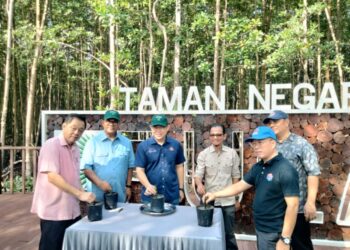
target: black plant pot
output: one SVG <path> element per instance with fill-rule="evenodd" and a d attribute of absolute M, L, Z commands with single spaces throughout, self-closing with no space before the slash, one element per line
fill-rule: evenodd
<path fill-rule="evenodd" d="M 103 203 L 101 202 L 94 202 L 89 204 L 88 205 L 88 219 L 91 221 L 97 221 L 102 220 L 102 209 Z"/>
<path fill-rule="evenodd" d="M 152 196 L 151 205 L 151 211 L 158 213 L 162 213 L 164 211 L 164 207 L 165 199 L 163 194 L 157 194 Z"/>
<path fill-rule="evenodd" d="M 210 227 L 212 224 L 213 218 L 214 206 L 210 205 L 205 205 L 207 206 L 201 205 L 196 207 L 198 224 L 200 226 L 206 227 Z"/>
<path fill-rule="evenodd" d="M 108 210 L 114 209 L 117 208 L 118 194 L 117 192 L 106 192 L 108 193 L 104 193 L 104 201 L 105 209 Z"/>

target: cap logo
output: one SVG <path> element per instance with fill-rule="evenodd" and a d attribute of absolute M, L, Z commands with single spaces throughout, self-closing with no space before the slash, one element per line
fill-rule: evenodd
<path fill-rule="evenodd" d="M 276 113 L 273 111 L 272 111 L 269 116 L 274 116 Z"/>
<path fill-rule="evenodd" d="M 257 135 L 259 132 L 259 128 L 256 128 L 253 133 L 252 135 Z"/>

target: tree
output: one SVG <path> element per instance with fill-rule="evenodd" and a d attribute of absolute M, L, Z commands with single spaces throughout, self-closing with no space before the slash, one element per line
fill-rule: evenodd
<path fill-rule="evenodd" d="M 8 1 L 7 10 L 7 38 L 6 53 L 5 74 L 4 88 L 3 99 L 2 111 L 1 115 L 0 140 L 0 145 L 5 145 L 6 129 L 6 123 L 8 108 L 9 93 L 10 83 L 10 65 L 11 59 L 12 39 L 13 17 L 13 10 L 14 0 L 10 0 Z"/>
<path fill-rule="evenodd" d="M 180 85 L 180 37 L 181 17 L 181 0 L 176 0 L 175 11 L 175 21 L 176 29 L 175 38 L 174 57 L 174 87 L 175 87 Z"/>
<path fill-rule="evenodd" d="M 33 56 L 30 74 L 29 87 L 28 86 L 27 108 L 25 134 L 25 148 L 32 146 L 32 132 L 34 104 L 34 99 L 36 86 L 37 72 L 37 66 L 38 62 L 42 49 L 42 39 L 47 11 L 48 4 L 48 0 L 45 0 L 43 8 L 43 12 L 40 16 L 40 0 L 36 0 L 36 43 Z M 26 153 L 26 160 L 25 158 L 26 166 L 26 176 L 30 176 L 31 172 L 30 159 L 30 152 L 27 148 Z"/>

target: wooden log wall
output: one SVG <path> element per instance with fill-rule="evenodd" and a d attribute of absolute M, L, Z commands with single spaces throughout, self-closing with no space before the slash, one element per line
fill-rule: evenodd
<path fill-rule="evenodd" d="M 312 224 L 312 237 L 318 239 L 341 240 L 350 240 L 350 229 L 345 227 L 340 227 L 335 223 L 341 197 L 350 167 L 350 137 L 348 136 L 350 131 L 350 119 L 348 114 L 324 114 L 320 115 L 312 114 L 293 114 L 289 115 L 291 131 L 306 138 L 315 148 L 318 152 L 321 171 L 319 190 L 317 197 L 317 209 L 324 211 L 324 224 L 320 225 L 316 224 Z M 243 131 L 246 138 L 257 126 L 262 125 L 262 121 L 267 115 L 246 115 L 184 115 L 168 116 L 168 120 L 170 124 L 170 130 L 169 134 L 181 142 L 183 142 L 183 131 L 195 130 L 196 157 L 201 150 L 210 145 L 209 136 L 209 126 L 214 123 L 222 123 L 226 127 L 227 137 L 226 145 L 231 146 L 231 135 L 232 131 Z M 254 227 L 252 215 L 252 201 L 254 194 L 254 190 L 245 193 L 241 205 L 242 209 L 236 213 L 236 232 L 241 233 L 254 234 Z M 149 130 L 149 124 L 152 116 L 134 115 L 121 115 L 120 130 L 133 131 L 142 131 Z M 64 116 L 57 115 L 53 115 L 49 117 L 47 124 L 47 134 L 48 138 L 52 137 L 54 129 L 60 129 Z M 244 171 L 246 172 L 257 161 L 250 148 L 245 145 L 244 150 Z M 87 130 L 94 130 L 102 129 L 100 125 L 101 115 L 87 115 Z M 140 185 L 134 184 L 133 192 L 134 196 L 133 201 L 139 201 Z"/>

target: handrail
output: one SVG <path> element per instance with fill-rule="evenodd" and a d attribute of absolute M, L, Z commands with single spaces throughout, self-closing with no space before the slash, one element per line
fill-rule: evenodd
<path fill-rule="evenodd" d="M 37 166 L 38 152 L 40 149 L 40 147 L 30 146 L 29 147 L 23 146 L 0 146 L 0 194 L 2 194 L 3 184 L 3 177 L 9 175 L 9 179 L 10 183 L 9 193 L 14 194 L 14 171 L 17 164 L 21 163 L 21 170 L 20 170 L 22 181 L 22 193 L 24 194 L 26 191 L 26 178 L 29 176 L 33 177 L 33 186 L 35 185 L 37 170 Z M 7 173 L 3 174 L 4 166 L 7 166 L 9 169 Z M 26 163 L 27 159 L 26 155 L 29 151 L 29 162 Z"/>

